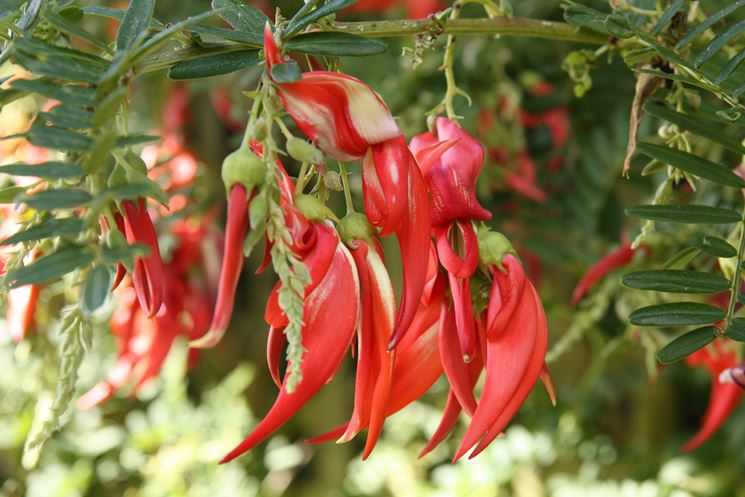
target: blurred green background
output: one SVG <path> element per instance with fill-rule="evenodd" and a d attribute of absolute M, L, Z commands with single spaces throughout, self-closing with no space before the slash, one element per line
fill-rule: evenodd
<path fill-rule="evenodd" d="M 622 290 L 616 273 L 601 284 L 578 310 L 569 305 L 572 288 L 591 263 L 619 245 L 623 231 L 631 233 L 639 226 L 623 217 L 623 207 L 639 203 L 653 191 L 653 181 L 634 173 L 629 181 L 620 177 L 628 130 L 628 114 L 636 79 L 621 61 L 601 57 L 592 72 L 593 86 L 581 100 L 574 97 L 571 80 L 562 69 L 562 61 L 575 46 L 554 41 L 491 37 L 462 37 L 457 41 L 457 83 L 469 92 L 474 102 L 456 101 L 465 126 L 498 152 L 489 156 L 479 183 L 480 201 L 496 215 L 491 222 L 519 245 L 543 296 L 550 327 L 550 365 L 558 391 L 558 406 L 553 408 L 541 387 L 537 387 L 505 433 L 476 459 L 448 462 L 468 420 L 464 417 L 451 438 L 421 461 L 416 456 L 436 427 L 448 390 L 442 378 L 423 399 L 389 419 L 377 449 L 366 463 L 359 460 L 364 438 L 345 444 L 306 445 L 302 441 L 346 421 L 352 409 L 354 375 L 351 358 L 333 382 L 273 438 L 231 464 L 217 466 L 217 461 L 244 437 L 271 405 L 277 391 L 265 367 L 266 326 L 262 318 L 265 298 L 274 282 L 272 274 L 253 275 L 260 256 L 252 256 L 240 285 L 236 309 L 228 334 L 217 348 L 204 352 L 195 368 L 186 372 L 184 342 L 173 348 L 161 377 L 134 399 L 123 392 L 99 408 L 71 414 L 65 427 L 48 443 L 33 469 L 22 466 L 22 448 L 36 410 L 49 404 L 55 369 L 48 367 L 54 350 L 53 318 L 44 311 L 62 290 L 53 286 L 42 290 L 36 328 L 20 345 L 0 334 L 0 495 L 37 497 L 368 496 L 568 497 L 581 496 L 731 496 L 745 493 L 745 414 L 741 405 L 713 440 L 689 455 L 679 449 L 696 431 L 706 405 L 710 380 L 704 371 L 677 364 L 662 370 L 653 361 L 659 342 L 628 327 L 625 315 L 640 304 L 640 294 Z M 414 71 L 411 55 L 400 55 L 414 40 L 390 40 L 387 55 L 342 61 L 343 70 L 366 81 L 385 98 L 407 136 L 425 129 L 424 115 L 444 94 L 440 39 L 433 50 L 422 50 L 422 63 Z M 188 145 L 204 169 L 197 196 L 222 202 L 219 163 L 241 138 L 218 117 L 213 105 L 215 87 L 231 98 L 230 114 L 239 121 L 246 117 L 247 100 L 240 92 L 255 88 L 261 68 L 189 83 L 191 118 L 187 123 Z M 132 120 L 144 129 L 158 127 L 162 103 L 175 86 L 161 72 L 137 78 Z M 84 392 L 104 377 L 115 357 L 114 343 L 103 323 L 82 368 L 79 392 Z M 568 142 L 557 149 L 546 126 L 524 126 L 517 109 L 533 114 L 560 108 L 568 120 Z M 528 198 L 505 179 L 520 167 L 519 156 L 528 153 L 545 199 Z M 158 0 L 156 16 L 163 21 L 176 20 L 206 8 L 203 0 Z M 513 1 L 516 16 L 561 20 L 561 10 L 554 0 Z M 298 8 L 299 1 L 276 1 L 287 15 Z M 395 8 L 370 17 L 402 17 L 405 11 Z M 535 85 L 548 82 L 551 91 L 537 96 Z M 645 119 L 641 133 L 654 133 L 654 123 Z M 467 6 L 463 15 L 482 15 L 476 6 Z M 346 14 L 346 20 L 363 19 L 360 14 Z M 103 34 L 105 25 L 89 27 Z M 394 280 L 400 279 L 393 259 Z"/>

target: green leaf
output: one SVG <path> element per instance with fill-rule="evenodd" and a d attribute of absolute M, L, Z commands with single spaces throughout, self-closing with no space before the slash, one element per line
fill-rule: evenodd
<path fill-rule="evenodd" d="M 43 210 L 60 209 L 76 207 L 91 201 L 91 195 L 84 190 L 68 188 L 70 189 L 49 189 L 40 191 L 30 195 L 24 194 L 17 197 L 16 202 L 25 202 L 28 206 L 38 210 Z"/>
<path fill-rule="evenodd" d="M 727 209 L 702 205 L 681 205 L 670 204 L 666 205 L 648 205 L 632 207 L 626 209 L 626 214 L 633 218 L 664 222 L 690 224 L 727 224 L 737 222 L 741 220 L 741 216 L 737 212 Z"/>
<path fill-rule="evenodd" d="M 306 15 L 297 19 L 293 18 L 288 24 L 283 33 L 283 38 L 288 38 L 297 33 L 310 24 L 321 18 L 334 13 L 354 3 L 357 0 L 329 0 L 326 4 L 315 10 L 310 12 Z"/>
<path fill-rule="evenodd" d="M 82 306 L 84 312 L 91 314 L 104 305 L 110 293 L 113 280 L 112 272 L 105 266 L 96 266 L 87 277 L 83 291 Z"/>
<path fill-rule="evenodd" d="M 34 165 L 19 163 L 0 166 L 0 174 L 6 174 L 16 176 L 28 176 L 53 179 L 63 179 L 79 177 L 83 175 L 84 171 L 81 165 L 74 163 L 69 163 L 58 161 L 50 161 Z"/>
<path fill-rule="evenodd" d="M 605 25 L 605 19 L 609 16 L 607 14 L 583 5 L 573 4 L 565 8 L 564 18 L 568 23 L 580 26 L 583 26 L 605 34 L 609 34 Z"/>
<path fill-rule="evenodd" d="M 29 187 L 25 187 L 13 186 L 11 187 L 0 188 L 0 204 L 5 204 L 14 203 L 17 196 L 24 193 Z"/>
<path fill-rule="evenodd" d="M 605 31 L 618 38 L 627 39 L 633 37 L 635 33 L 630 29 L 627 21 L 623 17 L 611 15 L 606 18 L 604 22 Z"/>
<path fill-rule="evenodd" d="M 88 83 L 96 83 L 99 77 L 109 66 L 109 62 L 92 54 L 68 48 L 53 45 L 28 37 L 13 40 L 15 48 L 13 53 L 18 62 L 32 72 L 47 76 L 56 77 L 66 80 L 80 81 Z"/>
<path fill-rule="evenodd" d="M 133 146 L 157 142 L 161 140 L 162 138 L 156 135 L 136 134 L 131 135 L 118 137 L 115 142 L 115 146 L 120 148 L 122 147 Z"/>
<path fill-rule="evenodd" d="M 680 39 L 676 45 L 676 49 L 679 49 L 687 44 L 691 42 L 705 31 L 723 19 L 727 16 L 741 7 L 745 6 L 745 0 L 736 0 L 735 2 L 731 3 L 720 10 L 708 16 L 705 21 L 704 21 L 695 27 L 688 33 L 684 37 Z"/>
<path fill-rule="evenodd" d="M 34 25 L 35 25 L 39 18 L 39 14 L 43 6 L 46 2 L 43 0 L 31 0 L 26 7 L 26 8 L 20 18 L 16 23 L 16 27 L 22 31 L 27 31 Z"/>
<path fill-rule="evenodd" d="M 227 53 L 211 55 L 179 63 L 172 67 L 167 74 L 169 78 L 175 80 L 179 80 L 203 78 L 231 73 L 248 67 L 257 65 L 259 63 L 258 50 L 243 50 Z"/>
<path fill-rule="evenodd" d="M 726 314 L 723 310 L 708 304 L 693 302 L 677 302 L 672 303 L 653 305 L 641 308 L 632 312 L 629 317 L 631 324 L 638 326 L 647 326 L 670 327 L 714 323 L 723 319 Z"/>
<path fill-rule="evenodd" d="M 26 266 L 10 272 L 6 274 L 5 281 L 11 283 L 10 288 L 15 288 L 29 284 L 34 284 L 56 279 L 81 267 L 86 266 L 92 262 L 94 258 L 93 254 L 87 251 L 83 247 L 73 246 L 66 246 L 59 249 L 52 253 L 41 258 Z"/>
<path fill-rule="evenodd" d="M 669 364 L 682 359 L 693 353 L 712 342 L 717 336 L 719 329 L 715 326 L 705 326 L 684 334 L 673 340 L 657 353 L 657 357 L 658 361 L 663 364 Z"/>
<path fill-rule="evenodd" d="M 725 334 L 727 337 L 740 342 L 745 342 L 745 318 L 739 317 L 731 320 L 729 327 L 725 330 Z"/>
<path fill-rule="evenodd" d="M 387 49 L 387 44 L 381 41 L 369 39 L 361 36 L 344 33 L 332 32 L 318 32 L 314 33 L 304 34 L 287 41 L 285 45 L 287 49 L 309 54 L 335 56 L 364 56 L 375 55 L 385 53 Z"/>
<path fill-rule="evenodd" d="M 745 49 L 741 50 L 727 62 L 714 79 L 714 83 L 718 85 L 722 84 L 737 68 L 745 59 Z"/>
<path fill-rule="evenodd" d="M 236 30 L 242 32 L 257 33 L 262 36 L 266 22 L 270 20 L 261 10 L 248 6 L 240 0 L 212 0 L 211 4 L 213 9 L 223 9 L 223 11 L 218 15 Z"/>
<path fill-rule="evenodd" d="M 70 151 L 85 152 L 90 148 L 93 142 L 91 138 L 63 127 L 57 126 L 43 126 L 35 125 L 27 134 L 27 139 L 34 145 L 41 147 L 64 151 Z"/>
<path fill-rule="evenodd" d="M 32 80 L 26 79 L 13 80 L 12 87 L 22 90 L 39 94 L 48 98 L 58 100 L 67 104 L 89 106 L 93 106 L 97 101 L 95 88 L 77 86 L 63 85 L 58 82 L 45 78 L 40 78 Z"/>
<path fill-rule="evenodd" d="M 111 51 L 106 43 L 103 42 L 84 29 L 69 20 L 63 16 L 48 9 L 44 14 L 46 20 L 60 31 L 77 37 L 87 42 L 101 51 L 111 53 Z"/>
<path fill-rule="evenodd" d="M 126 97 L 128 90 L 126 86 L 120 86 L 106 95 L 100 102 L 92 119 L 94 125 L 100 127 L 111 121 L 119 110 Z"/>
<path fill-rule="evenodd" d="M 663 264 L 663 269 L 681 269 L 685 267 L 702 252 L 698 247 L 687 247 L 674 255 Z"/>
<path fill-rule="evenodd" d="M 716 257 L 725 258 L 730 258 L 737 255 L 737 250 L 729 243 L 725 240 L 721 238 L 713 236 L 704 236 L 699 247 L 704 251 Z"/>
<path fill-rule="evenodd" d="M 701 82 L 689 76 L 661 71 L 641 68 L 632 68 L 635 72 L 652 75 L 664 79 L 666 79 L 683 83 L 710 91 L 716 90 L 717 89 L 713 86 L 704 82 Z"/>
<path fill-rule="evenodd" d="M 700 294 L 714 294 L 729 290 L 730 281 L 718 274 L 712 274 L 704 272 L 681 270 L 645 270 L 624 274 L 622 281 L 624 285 L 636 289 L 675 293 Z"/>
<path fill-rule="evenodd" d="M 84 224 L 82 219 L 75 217 L 54 219 L 47 220 L 39 224 L 32 226 L 9 237 L 0 242 L 0 246 L 16 244 L 21 242 L 36 241 L 49 238 L 61 236 L 74 235 L 78 234 L 84 230 Z"/>
<path fill-rule="evenodd" d="M 665 106 L 658 103 L 645 105 L 645 111 L 654 116 L 676 125 L 681 128 L 703 137 L 721 145 L 730 150 L 741 155 L 745 153 L 745 147 L 741 142 L 726 135 L 718 127 L 712 126 L 709 122 L 702 120 L 701 116 L 679 113 Z"/>
<path fill-rule="evenodd" d="M 78 129 L 89 129 L 94 127 L 92 120 L 93 118 L 93 113 L 89 111 L 76 107 L 68 105 L 61 105 L 53 107 L 49 112 L 39 112 L 39 118 L 64 127 Z"/>
<path fill-rule="evenodd" d="M 110 7 L 94 5 L 82 7 L 83 14 L 104 17 L 122 22 L 127 11 L 124 9 L 119 9 Z M 151 18 L 150 23 L 150 28 L 162 28 L 164 24 L 154 18 Z"/>
<path fill-rule="evenodd" d="M 637 145 L 637 151 L 681 170 L 709 180 L 722 185 L 738 188 L 745 188 L 745 181 L 725 166 L 713 162 L 688 153 L 665 146 L 661 146 L 646 142 L 642 142 Z"/>
<path fill-rule="evenodd" d="M 652 48 L 648 47 L 639 48 L 630 50 L 623 55 L 623 59 L 626 64 L 630 66 L 643 63 L 648 61 L 655 57 L 657 52 Z"/>
<path fill-rule="evenodd" d="M 683 10 L 686 0 L 674 0 L 670 6 L 666 8 L 662 15 L 652 30 L 652 34 L 656 36 L 660 34 L 664 28 L 668 25 L 674 16 L 679 12 Z"/>
<path fill-rule="evenodd" d="M 696 68 L 700 67 L 705 62 L 710 59 L 721 49 L 728 43 L 745 32 L 745 19 L 730 26 L 723 32 L 717 36 L 707 45 L 705 49 L 698 54 L 695 60 L 694 64 Z"/>
<path fill-rule="evenodd" d="M 197 24 L 189 28 L 190 32 L 206 35 L 213 36 L 220 40 L 225 40 L 234 41 L 257 47 L 263 47 L 263 34 L 260 32 L 244 32 L 236 30 L 212 26 L 207 25 Z"/>
<path fill-rule="evenodd" d="M 273 80 L 279 83 L 287 83 L 299 81 L 302 76 L 299 66 L 293 62 L 286 62 L 288 63 L 276 64 L 271 68 L 271 76 Z"/>
<path fill-rule="evenodd" d="M 133 48 L 133 42 L 144 32 L 148 29 L 154 10 L 155 0 L 130 0 L 129 6 L 123 18 L 117 33 L 116 42 L 117 50 L 127 50 Z"/>
<path fill-rule="evenodd" d="M 188 28 L 193 25 L 209 18 L 215 14 L 219 14 L 219 11 L 210 11 L 192 16 L 184 20 L 169 26 L 151 37 L 139 47 L 135 55 L 130 62 L 130 64 L 135 64 L 139 62 L 150 53 L 158 48 L 180 32 Z"/>
<path fill-rule="evenodd" d="M 88 67 L 78 62 L 51 57 L 41 61 L 20 51 L 15 51 L 14 56 L 18 63 L 32 73 L 61 79 L 69 81 L 79 81 L 89 83 L 96 83 L 101 72 L 93 68 Z"/>

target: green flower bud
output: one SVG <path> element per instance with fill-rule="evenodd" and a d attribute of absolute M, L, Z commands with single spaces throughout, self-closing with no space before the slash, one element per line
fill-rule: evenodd
<path fill-rule="evenodd" d="M 267 130 L 267 126 L 266 122 L 263 118 L 259 118 L 253 125 L 251 131 L 251 135 L 250 135 L 252 139 L 258 141 L 262 141 L 266 139 L 268 133 Z"/>
<path fill-rule="evenodd" d="M 353 245 L 354 240 L 364 240 L 369 241 L 376 232 L 375 228 L 368 220 L 364 214 L 353 212 L 348 214 L 340 220 L 337 226 L 337 230 L 343 242 L 349 246 Z"/>
<path fill-rule="evenodd" d="M 266 167 L 263 161 L 247 148 L 241 148 L 231 153 L 223 160 L 221 173 L 223 182 L 229 191 L 236 183 L 243 185 L 249 191 L 264 181 L 266 171 Z"/>
<path fill-rule="evenodd" d="M 517 253 L 508 239 L 501 233 L 492 231 L 484 225 L 480 225 L 477 230 L 477 237 L 479 252 L 479 261 L 482 266 L 489 267 L 496 266 L 502 269 L 502 259 L 508 252 L 517 256 Z"/>
<path fill-rule="evenodd" d="M 286 147 L 288 154 L 294 159 L 300 162 L 305 162 L 313 164 L 319 164 L 323 163 L 323 154 L 312 144 L 300 138 L 292 137 L 287 140 Z"/>
<path fill-rule="evenodd" d="M 339 220 L 334 213 L 322 202 L 317 198 L 313 196 L 302 194 L 294 196 L 294 204 L 305 216 L 309 220 L 322 220 L 331 219 L 337 221 Z"/>

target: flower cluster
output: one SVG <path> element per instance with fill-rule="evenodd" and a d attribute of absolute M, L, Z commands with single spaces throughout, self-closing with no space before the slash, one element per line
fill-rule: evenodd
<path fill-rule="evenodd" d="M 128 156 L 128 165 L 139 165 L 142 181 L 157 180 L 169 195 L 168 206 L 158 210 L 148 205 L 146 199 L 125 200 L 111 210 L 111 216 L 102 218 L 102 225 L 107 228 L 113 224 L 129 245 L 141 244 L 147 247 L 147 254 L 135 258 L 129 279 L 124 264 L 119 264 L 112 290 L 116 288 L 116 307 L 111 320 L 111 328 L 120 354 L 110 369 L 106 380 L 95 386 L 77 401 L 80 409 L 88 409 L 105 401 L 120 389 L 130 386 L 135 394 L 159 373 L 176 339 L 182 337 L 189 341 L 201 338 L 208 330 L 216 299 L 220 251 L 223 244 L 223 235 L 212 226 L 214 216 L 209 214 L 178 217 L 179 212 L 187 206 L 187 198 L 180 190 L 194 185 L 197 179 L 197 160 L 188 148 L 182 129 L 188 118 L 189 93 L 184 86 L 177 86 L 164 109 L 161 132 L 164 137 L 164 142 L 144 148 L 141 157 Z M 169 249 L 164 252 L 160 245 L 154 222 L 167 214 L 176 215 L 168 224 Z M 189 367 L 197 360 L 199 351 L 194 349 L 189 352 Z M 131 178 L 134 171 L 129 170 L 125 173 Z"/>
<path fill-rule="evenodd" d="M 216 308 L 210 330 L 195 346 L 215 346 L 227 328 L 243 257 L 243 246 L 255 220 L 253 202 L 263 194 L 269 166 L 276 172 L 281 210 L 292 256 L 308 271 L 306 285 L 292 291 L 303 296 L 301 383 L 291 389 L 281 371 L 282 352 L 289 337 L 284 333 L 290 323 L 283 280 L 277 283 L 266 304 L 265 320 L 269 326 L 267 360 L 270 373 L 280 390 L 273 407 L 247 437 L 222 460 L 226 462 L 253 448 L 286 422 L 334 377 L 351 346 L 357 366 L 353 412 L 348 422 L 310 441 L 348 441 L 366 428 L 368 432 L 363 459 L 374 449 L 386 418 L 421 397 L 444 372 L 451 390 L 441 423 L 422 455 L 444 440 L 464 410 L 472 420 L 454 458 L 458 459 L 475 446 L 472 458 L 502 432 L 540 377 L 553 397 L 553 388 L 544 361 L 547 343 L 547 325 L 542 303 L 507 239 L 484 224 L 492 215 L 478 203 L 474 189 L 485 157 L 482 145 L 451 119 L 438 118 L 435 131 L 416 136 L 408 144 L 383 100 L 362 81 L 336 72 L 306 71 L 297 81 L 272 80 L 273 67 L 286 63 L 267 25 L 264 48 L 269 85 L 296 126 L 325 154 L 341 162 L 361 161 L 365 215 L 351 211 L 339 221 L 315 196 L 303 193 L 304 176 L 295 184 L 282 167 L 264 156 L 265 144 L 249 140 L 223 162 L 223 176 L 229 200 L 225 247 Z M 379 239 L 395 234 L 400 246 L 403 278 L 402 293 L 398 307 Z M 475 387 L 483 371 L 486 380 L 479 396 Z M 322 170 L 322 156 L 310 154 L 315 165 Z M 288 137 L 288 147 L 298 147 L 297 138 Z M 297 358 L 288 358 L 287 371 Z"/>

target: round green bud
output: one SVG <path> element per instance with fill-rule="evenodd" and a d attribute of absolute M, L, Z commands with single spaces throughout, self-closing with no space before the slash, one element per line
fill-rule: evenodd
<path fill-rule="evenodd" d="M 288 139 L 286 145 L 286 149 L 290 157 L 300 162 L 304 162 L 314 164 L 321 164 L 323 161 L 323 154 L 312 144 L 302 139 L 293 136 Z"/>
<path fill-rule="evenodd" d="M 266 166 L 263 161 L 247 148 L 241 148 L 228 155 L 223 161 L 221 173 L 223 182 L 229 191 L 236 183 L 243 185 L 248 190 L 250 190 L 264 181 L 266 169 Z"/>
<path fill-rule="evenodd" d="M 501 233 L 492 231 L 484 225 L 480 225 L 477 230 L 477 237 L 479 252 L 479 263 L 486 267 L 497 266 L 502 269 L 502 259 L 508 253 L 515 255 L 517 254 L 510 241 Z"/>
<path fill-rule="evenodd" d="M 267 135 L 267 126 L 266 121 L 262 118 L 258 118 L 251 128 L 251 135 L 250 135 L 252 139 L 258 141 L 262 141 L 266 139 Z"/>
<path fill-rule="evenodd" d="M 337 226 L 337 230 L 343 242 L 347 245 L 352 245 L 355 240 L 364 240 L 369 241 L 376 232 L 374 227 L 363 213 L 353 212 L 348 214 L 340 220 Z"/>

